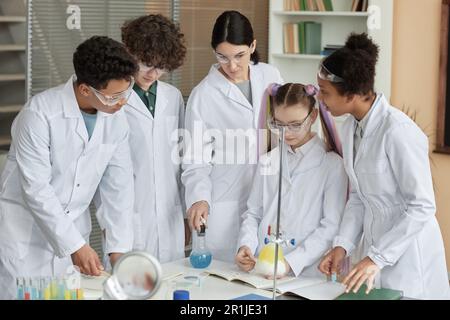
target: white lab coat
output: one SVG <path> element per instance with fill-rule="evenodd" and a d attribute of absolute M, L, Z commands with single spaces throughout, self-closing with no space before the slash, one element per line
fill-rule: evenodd
<path fill-rule="evenodd" d="M 227 129 L 253 130 L 257 128 L 262 98 L 265 90 L 270 83 L 279 83 L 283 81 L 278 70 L 270 65 L 260 63 L 256 65 L 250 64 L 250 77 L 252 96 L 252 106 L 236 85 L 227 80 L 218 70 L 218 64 L 212 66 L 207 76 L 193 90 L 188 101 L 186 111 L 186 128 L 191 135 L 183 162 L 183 171 L 182 178 L 186 191 L 186 207 L 190 208 L 193 203 L 202 200 L 207 201 L 210 207 L 206 237 L 207 244 L 216 259 L 228 261 L 233 261 L 240 227 L 240 214 L 244 212 L 257 162 L 249 162 L 249 156 L 240 152 L 236 155 L 232 150 L 225 150 L 226 141 L 215 138 L 217 133 L 224 136 Z M 243 164 L 224 164 L 225 153 L 234 157 L 245 157 Z M 198 128 L 205 130 L 214 130 L 211 134 L 212 138 L 202 138 L 193 132 Z M 246 143 L 252 151 L 256 150 L 256 141 L 246 137 Z"/>
<path fill-rule="evenodd" d="M 158 258 L 161 263 L 173 261 L 184 257 L 184 198 L 181 180 L 181 160 L 178 146 L 179 138 L 182 133 L 177 131 L 184 127 L 184 102 L 180 91 L 171 85 L 158 80 L 155 113 L 155 119 L 137 94 L 133 91 L 124 110 L 130 127 L 130 135 L 129 140 L 134 173 L 135 193 L 134 216 L 134 249 L 146 251 Z"/>
<path fill-rule="evenodd" d="M 295 275 L 318 276 L 323 276 L 317 267 L 323 255 L 331 248 L 333 240 L 337 233 L 346 202 L 346 194 L 348 179 L 345 172 L 342 159 L 334 152 L 326 152 L 325 145 L 316 134 L 309 142 L 300 148 L 300 153 L 307 152 L 304 156 L 288 151 L 284 152 L 280 228 L 284 240 L 295 239 L 295 245 L 282 247 L 286 259 Z M 238 247 L 248 246 L 257 257 L 265 245 L 264 240 L 267 236 L 269 224 L 272 232 L 275 233 L 277 215 L 279 180 L 279 147 L 262 157 L 258 165 L 249 199 L 247 203 L 248 209 L 242 216 L 243 220 L 240 232 Z M 267 170 L 271 167 L 276 169 L 267 174 Z"/>
<path fill-rule="evenodd" d="M 381 287 L 402 290 L 406 297 L 425 299 L 447 298 L 449 286 L 443 242 L 438 223 L 435 216 L 436 207 L 428 155 L 428 139 L 418 126 L 406 115 L 389 104 L 383 94 L 377 96 L 373 111 L 369 119 L 353 164 L 353 137 L 356 123 L 354 117 L 349 117 L 343 125 L 342 132 L 344 152 L 344 164 L 351 183 L 351 191 L 339 233 L 334 242 L 334 246 L 342 246 L 350 254 L 364 232 L 363 247 L 364 256 L 368 256 L 382 269 L 379 278 Z"/>
<path fill-rule="evenodd" d="M 120 111 L 111 115 L 98 112 L 94 131 L 89 141 L 86 126 L 76 101 L 72 77 L 66 84 L 45 91 L 33 97 L 24 107 L 14 121 L 12 128 L 12 143 L 7 162 L 0 181 L 0 298 L 10 299 L 15 297 L 15 276 L 40 276 L 63 275 L 67 267 L 72 264 L 70 255 L 84 245 L 88 240 L 91 229 L 91 220 L 88 207 L 97 189 L 105 207 L 103 216 L 99 217 L 99 223 L 106 231 L 106 252 L 126 252 L 132 249 L 132 221 L 133 185 L 130 155 L 128 145 L 128 127 L 124 113 Z"/>

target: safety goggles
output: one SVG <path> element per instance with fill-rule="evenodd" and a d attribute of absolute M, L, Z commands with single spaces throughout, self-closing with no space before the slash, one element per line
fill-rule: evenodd
<path fill-rule="evenodd" d="M 141 72 L 144 73 L 156 72 L 157 75 L 160 76 L 168 72 L 166 69 L 157 68 L 153 66 L 149 66 L 141 62 L 138 63 L 140 73 Z"/>
<path fill-rule="evenodd" d="M 318 73 L 317 74 L 320 79 L 329 81 L 333 83 L 340 83 L 344 82 L 344 79 L 343 78 L 336 75 L 331 72 L 324 66 L 323 62 L 322 62 L 319 67 Z"/>
<path fill-rule="evenodd" d="M 113 106 L 120 102 L 123 99 L 127 100 L 129 97 L 132 91 L 132 89 L 134 85 L 134 79 L 131 79 L 130 85 L 126 90 L 116 94 L 110 96 L 105 94 L 90 86 L 89 87 L 93 92 L 98 99 L 105 105 L 109 106 Z"/>
<path fill-rule="evenodd" d="M 276 120 L 272 117 L 268 120 L 268 127 L 272 132 L 277 133 L 281 131 L 284 127 L 285 132 L 290 132 L 296 134 L 296 133 L 300 133 L 305 127 L 307 125 L 310 123 L 310 116 L 312 113 L 314 109 L 311 109 L 311 110 L 305 118 L 304 120 L 299 123 L 289 124 L 288 125 L 280 123 L 280 122 Z"/>
<path fill-rule="evenodd" d="M 236 55 L 232 58 L 229 58 L 219 53 L 214 50 L 213 51 L 219 64 L 228 64 L 232 61 L 233 61 L 237 64 L 239 64 L 242 60 L 253 48 L 253 43 L 249 48 L 249 49 Z"/>

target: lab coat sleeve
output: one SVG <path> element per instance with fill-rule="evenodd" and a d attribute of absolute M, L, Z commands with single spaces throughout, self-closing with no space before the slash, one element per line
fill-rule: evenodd
<path fill-rule="evenodd" d="M 323 212 L 320 224 L 311 234 L 306 237 L 303 243 L 299 243 L 297 248 L 285 256 L 286 259 L 295 275 L 298 276 L 304 268 L 314 264 L 319 259 L 324 255 L 326 251 L 330 249 L 332 242 L 338 231 L 346 201 L 348 180 L 343 165 L 342 160 L 335 157 L 336 161 L 330 163 L 329 173 L 323 196 Z"/>
<path fill-rule="evenodd" d="M 44 116 L 37 112 L 30 109 L 24 109 L 19 115 L 16 123 L 13 128 L 12 133 L 16 149 L 16 158 L 19 170 L 24 199 L 30 210 L 31 214 L 58 257 L 62 258 L 70 255 L 82 247 L 86 242 L 74 224 L 71 218 L 64 213 L 64 209 L 61 204 L 51 184 L 52 176 L 52 171 L 50 159 L 50 140 L 48 124 Z"/>
<path fill-rule="evenodd" d="M 260 164 L 258 168 L 254 176 L 253 183 L 247 203 L 247 210 L 242 215 L 242 222 L 239 235 L 237 251 L 238 251 L 240 247 L 245 246 L 249 247 L 254 255 L 258 247 L 258 232 L 259 226 L 263 217 L 263 204 L 264 176 L 260 174 Z"/>
<path fill-rule="evenodd" d="M 210 175 L 212 171 L 212 162 L 213 140 L 205 134 L 207 130 L 206 126 L 198 110 L 200 102 L 199 93 L 194 90 L 188 101 L 186 111 L 185 130 L 186 151 L 183 157 L 182 164 L 183 172 L 181 178 L 185 188 L 185 202 L 188 209 L 196 202 L 201 201 L 207 201 L 210 207 L 211 205 L 212 183 Z"/>
<path fill-rule="evenodd" d="M 333 248 L 339 246 L 345 249 L 347 256 L 350 256 L 352 252 L 358 243 L 361 238 L 363 230 L 364 212 L 364 206 L 355 188 L 352 184 L 350 178 L 350 187 L 349 198 L 347 202 L 344 210 L 344 214 L 340 225 L 338 234 L 335 238 L 333 242 Z"/>
<path fill-rule="evenodd" d="M 132 166 L 128 141 L 129 130 L 126 130 L 113 155 L 108 164 L 98 187 L 95 202 L 101 203 L 101 215 L 99 219 L 100 228 L 105 231 L 105 254 L 116 253 L 125 253 L 132 250 L 133 242 L 133 222 L 134 184 Z"/>
<path fill-rule="evenodd" d="M 428 222 L 434 217 L 436 208 L 428 152 L 428 140 L 424 133 L 412 123 L 405 123 L 395 128 L 387 133 L 386 146 L 386 153 L 391 167 L 401 193 L 405 202 L 406 208 L 404 212 L 396 220 L 393 227 L 378 240 L 374 245 L 369 248 L 368 256 L 373 260 L 378 267 L 390 266 L 394 265 L 411 244 L 414 239 Z"/>

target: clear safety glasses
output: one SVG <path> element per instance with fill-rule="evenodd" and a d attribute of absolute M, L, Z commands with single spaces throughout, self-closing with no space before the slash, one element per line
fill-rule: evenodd
<path fill-rule="evenodd" d="M 217 52 L 214 49 L 213 51 L 219 64 L 228 64 L 232 61 L 233 61 L 237 64 L 239 64 L 241 62 L 242 58 L 246 56 L 253 48 L 253 43 L 249 48 L 249 49 L 236 55 L 232 58 L 229 58 L 222 54 Z"/>
<path fill-rule="evenodd" d="M 314 109 L 311 109 L 311 110 L 302 122 L 290 124 L 287 125 L 279 122 L 272 117 L 268 120 L 268 127 L 272 132 L 276 133 L 280 132 L 284 127 L 285 131 L 286 132 L 290 132 L 296 134 L 296 133 L 300 133 L 305 127 L 305 126 L 309 124 L 311 118 L 310 117 Z"/>
<path fill-rule="evenodd" d="M 344 82 L 344 79 L 343 78 L 336 75 L 329 71 L 323 64 L 323 62 L 322 62 L 319 67 L 318 73 L 317 74 L 320 79 L 329 81 L 333 83 L 340 83 Z"/>
<path fill-rule="evenodd" d="M 134 85 L 134 79 L 131 79 L 130 85 L 126 90 L 116 94 L 110 96 L 105 94 L 90 86 L 89 87 L 93 92 L 98 99 L 105 105 L 109 106 L 113 106 L 120 102 L 123 99 L 127 100 L 129 97 L 132 91 L 132 89 Z"/>
<path fill-rule="evenodd" d="M 166 69 L 163 69 L 157 68 L 153 66 L 149 66 L 141 62 L 138 63 L 139 69 L 139 71 L 143 73 L 156 72 L 157 75 L 160 76 L 168 72 Z"/>

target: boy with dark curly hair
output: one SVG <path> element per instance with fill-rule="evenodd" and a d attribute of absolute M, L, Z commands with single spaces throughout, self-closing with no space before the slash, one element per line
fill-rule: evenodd
<path fill-rule="evenodd" d="M 185 234 L 183 221 L 184 213 L 184 202 L 180 179 L 181 171 L 178 146 L 180 138 L 179 131 L 184 125 L 184 103 L 180 90 L 158 79 L 165 73 L 170 72 L 181 66 L 186 54 L 183 35 L 178 26 L 160 14 L 151 14 L 126 22 L 122 27 L 122 40 L 128 50 L 138 60 L 139 70 L 135 75 L 135 84 L 125 111 L 131 131 L 129 140 L 133 163 L 135 194 L 135 206 L 134 249 L 148 252 L 156 257 L 163 263 L 184 257 Z"/>
<path fill-rule="evenodd" d="M 103 205 L 102 216 L 97 218 L 105 232 L 105 252 L 109 254 L 112 264 L 123 253 L 132 250 L 133 179 L 128 141 L 129 130 L 124 113 L 120 109 L 125 104 L 133 85 L 133 76 L 137 69 L 136 62 L 122 44 L 109 38 L 94 36 L 78 46 L 73 56 L 75 74 L 64 84 L 47 90 L 31 98 L 15 119 L 12 128 L 12 143 L 7 162 L 0 181 L 0 299 L 22 298 L 16 296 L 16 281 L 17 277 L 52 276 L 62 276 L 73 264 L 79 267 L 81 272 L 90 275 L 99 275 L 103 267 L 96 253 L 88 244 L 91 225 L 89 205 L 97 190 Z"/>

